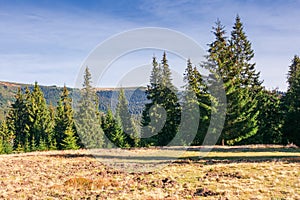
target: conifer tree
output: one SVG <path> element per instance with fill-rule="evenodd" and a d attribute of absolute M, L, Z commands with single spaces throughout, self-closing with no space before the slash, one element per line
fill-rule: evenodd
<path fill-rule="evenodd" d="M 15 96 L 15 100 L 13 104 L 11 105 L 10 109 L 6 118 L 7 124 L 9 130 L 14 133 L 15 137 L 14 136 L 13 148 L 16 149 L 19 147 L 26 150 L 27 143 L 29 138 L 28 125 L 29 127 L 29 114 L 27 110 L 26 99 L 23 95 L 21 89 L 19 88 L 16 95 Z"/>
<path fill-rule="evenodd" d="M 178 127 L 180 123 L 181 107 L 177 95 L 177 91 L 174 85 L 172 84 L 171 73 L 165 51 L 160 65 L 157 65 L 156 59 L 154 57 L 152 63 L 153 65 L 152 74 L 150 78 L 150 84 L 146 92 L 148 98 L 151 102 L 145 105 L 145 108 L 143 112 L 142 125 L 142 145 L 155 145 L 164 146 L 168 144 L 174 138 L 178 131 Z M 160 127 L 162 123 L 163 127 Z"/>
<path fill-rule="evenodd" d="M 149 84 L 148 89 L 154 89 L 159 85 L 161 84 L 162 76 L 162 74 L 161 69 L 158 63 L 157 62 L 156 57 L 153 57 L 152 60 L 152 66 L 153 66 L 150 78 L 150 86 Z"/>
<path fill-rule="evenodd" d="M 258 129 L 257 121 L 257 117 L 258 113 L 256 109 L 257 101 L 252 101 L 253 99 L 249 90 L 244 89 L 243 85 L 243 81 L 240 75 L 242 71 L 241 67 L 236 63 L 236 58 L 235 51 L 231 51 L 231 48 L 226 39 L 225 34 L 224 26 L 221 25 L 220 21 L 217 21 L 216 25 L 217 26 L 213 28 L 215 37 L 215 41 L 209 45 L 209 51 L 208 62 L 209 67 L 213 68 L 216 72 L 220 74 L 223 80 L 227 99 L 227 107 L 225 123 L 224 128 L 221 135 L 220 142 L 223 144 L 235 144 L 240 143 L 244 140 L 251 136 L 255 135 Z M 234 41 L 230 42 L 234 44 Z"/>
<path fill-rule="evenodd" d="M 252 60 L 254 56 L 254 52 L 244 30 L 244 27 L 239 16 L 237 14 L 229 42 L 229 48 L 231 52 L 232 50 L 232 58 L 233 62 L 236 66 L 238 69 L 239 74 L 237 74 L 242 81 L 242 85 L 246 87 L 250 88 L 253 90 L 257 89 L 261 86 L 261 82 L 259 78 L 260 73 L 255 71 L 255 63 L 251 63 L 251 59 Z"/>
<path fill-rule="evenodd" d="M 189 138 L 188 134 L 192 134 L 190 129 L 195 128 L 188 123 L 191 121 L 198 121 L 198 126 L 197 124 L 198 129 L 196 137 L 194 138 L 193 145 L 202 145 L 204 139 L 210 122 L 211 106 L 211 99 L 210 95 L 208 91 L 207 85 L 204 81 L 203 76 L 199 72 L 196 67 L 193 67 L 191 62 L 189 59 L 187 62 L 187 67 L 185 71 L 184 78 L 185 82 L 186 82 L 184 94 L 184 102 L 183 109 L 190 109 L 191 116 L 185 116 L 185 119 L 191 119 L 189 120 L 185 120 L 186 124 L 186 128 L 183 129 L 185 133 L 185 137 Z M 198 112 L 201 116 L 192 116 Z M 197 109 L 197 112 L 194 110 Z"/>
<path fill-rule="evenodd" d="M 125 141 L 132 147 L 138 147 L 140 138 L 139 135 L 137 128 L 131 115 L 129 112 L 128 107 L 128 102 L 127 100 L 123 89 L 121 89 L 119 95 L 118 102 L 116 110 L 116 116 L 117 120 L 119 118 L 120 120 L 123 133 Z"/>
<path fill-rule="evenodd" d="M 33 138 L 34 138 L 37 143 L 36 147 L 41 150 L 46 150 L 50 148 L 51 135 L 52 129 L 52 124 L 51 119 L 50 112 L 45 100 L 44 95 L 37 83 L 36 81 L 34 87 L 34 88 L 29 97 L 29 118 L 31 125 L 30 123 L 29 130 L 29 144 Z"/>
<path fill-rule="evenodd" d="M 102 128 L 106 136 L 106 137 L 109 141 L 105 142 L 107 145 L 109 142 L 113 143 L 116 146 L 121 148 L 128 147 L 130 146 L 126 143 L 125 138 L 126 135 L 122 132 L 122 126 L 120 120 L 116 119 L 113 114 L 110 108 L 109 108 L 105 116 L 105 117 L 102 118 L 102 124 L 101 122 Z"/>
<path fill-rule="evenodd" d="M 142 120 L 141 125 L 142 123 L 141 138 L 141 146 L 157 145 L 158 142 L 155 140 L 158 138 L 153 137 L 163 128 L 166 118 L 166 113 L 164 112 L 164 108 L 157 102 L 161 102 L 160 97 L 161 99 L 161 93 L 162 83 L 161 85 L 162 77 L 162 71 L 161 67 L 158 63 L 156 57 L 152 57 L 152 69 L 150 79 L 150 83 L 147 87 L 146 93 L 147 97 L 147 99 L 151 101 L 151 102 L 146 104 L 142 114 Z"/>
<path fill-rule="evenodd" d="M 51 130 L 49 136 L 50 144 L 49 149 L 52 150 L 57 150 L 57 146 L 55 136 L 55 130 L 54 132 L 55 124 L 55 118 L 56 112 L 55 114 L 56 106 L 55 108 L 50 100 L 49 106 L 47 107 L 49 107 L 50 119 L 51 125 L 50 123 Z"/>
<path fill-rule="evenodd" d="M 69 96 L 69 92 L 66 86 L 64 86 L 63 91 L 62 93 L 56 109 L 55 123 L 54 132 L 54 137 L 57 149 L 61 150 L 66 148 L 70 149 L 71 148 L 78 149 L 78 145 L 76 134 L 76 130 L 74 120 L 74 114 L 72 108 L 72 100 Z"/>
<path fill-rule="evenodd" d="M 31 133 L 31 129 L 33 126 L 32 117 L 31 119 L 32 109 L 32 105 L 31 92 L 28 87 L 26 87 L 24 97 L 25 110 L 24 112 L 26 117 L 23 119 L 26 119 L 26 123 L 25 128 L 26 126 L 26 132 L 28 136 L 26 137 L 28 138 L 26 143 L 29 148 L 30 151 L 33 151 L 38 150 L 38 141 L 35 140 L 35 136 Z"/>
<path fill-rule="evenodd" d="M 98 108 L 99 103 L 98 102 L 98 98 L 92 86 L 91 78 L 91 74 L 88 67 L 87 67 L 85 71 L 84 78 L 83 88 L 81 91 L 81 98 L 79 102 L 78 110 L 76 111 L 75 118 L 75 122 L 78 134 L 80 137 L 81 143 L 87 148 L 99 148 L 103 147 L 104 138 L 103 131 L 101 127 L 101 119 L 100 114 Z"/>
<path fill-rule="evenodd" d="M 64 132 L 65 137 L 64 138 L 62 142 L 61 141 L 62 149 L 69 150 L 76 150 L 80 148 L 78 144 L 77 145 L 78 141 L 76 135 L 75 136 L 74 126 L 67 126 L 66 130 Z"/>
<path fill-rule="evenodd" d="M 300 99 L 300 60 L 299 56 L 295 55 L 289 68 L 288 77 L 288 85 L 289 83 L 288 89 L 286 95 L 283 100 L 285 110 L 286 114 L 285 115 L 283 131 L 286 143 L 293 143 L 297 145 L 298 146 L 300 146 Z"/>
<path fill-rule="evenodd" d="M 0 130 L 0 154 L 8 154 L 12 152 L 12 144 L 14 135 L 13 134 L 9 128 L 6 122 L 6 120 L 5 120 L 1 123 Z"/>
<path fill-rule="evenodd" d="M 280 96 L 276 91 L 269 91 L 264 88 L 257 96 L 259 112 L 260 112 L 257 119 L 259 128 L 257 134 L 256 134 L 245 141 L 248 144 L 282 144 L 282 134 L 283 114 L 283 110 L 281 105 Z"/>

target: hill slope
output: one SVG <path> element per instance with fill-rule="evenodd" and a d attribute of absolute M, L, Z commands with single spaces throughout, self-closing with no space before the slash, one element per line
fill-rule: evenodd
<path fill-rule="evenodd" d="M 13 83 L 0 81 L 0 121 L 2 121 L 7 111 L 10 104 L 14 101 L 14 97 L 19 87 L 23 90 L 27 87 L 31 90 L 33 89 L 33 85 L 31 84 Z M 144 105 L 147 101 L 144 88 L 124 88 L 126 96 L 129 102 L 129 111 L 133 114 L 141 114 Z M 99 97 L 99 107 L 101 111 L 106 111 L 109 106 L 114 109 L 117 102 L 118 94 L 118 89 L 112 88 L 97 88 L 97 94 Z M 46 100 L 48 104 L 56 105 L 63 87 L 51 86 L 40 86 L 40 87 L 44 94 Z M 70 92 L 70 96 L 74 99 L 72 100 L 76 102 L 80 97 L 78 89 L 68 88 Z"/>

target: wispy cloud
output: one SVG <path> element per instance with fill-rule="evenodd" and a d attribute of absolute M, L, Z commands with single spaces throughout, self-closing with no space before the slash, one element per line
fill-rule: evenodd
<path fill-rule="evenodd" d="M 208 1 L 177 1 L 174 3 L 171 1 L 151 1 L 147 1 L 139 8 L 155 16 L 153 19 L 159 19 L 159 23 L 184 32 L 194 38 L 204 47 L 214 39 L 210 32 L 213 25 L 218 17 L 225 26 L 229 36 L 236 14 L 238 14 L 242 17 L 248 37 L 251 42 L 256 54 L 254 60 L 257 64 L 257 68 L 261 73 L 261 78 L 265 80 L 264 84 L 269 88 L 279 87 L 281 89 L 286 89 L 286 75 L 290 61 L 294 54 L 300 54 L 300 42 L 299 38 L 300 32 L 300 27 L 298 24 L 300 17 L 298 9 L 300 5 L 300 1 L 284 1 L 280 0 L 270 1 L 236 1 L 232 0 L 224 1 L 220 0 Z"/>
<path fill-rule="evenodd" d="M 29 3 L 0 3 L 0 80 L 6 80 L 28 82 L 38 81 L 42 84 L 61 84 L 66 83 L 71 86 L 82 62 L 88 54 L 96 45 L 112 35 L 129 29 L 147 26 L 159 26 L 174 29 L 182 32 L 195 39 L 203 48 L 214 39 L 210 31 L 218 17 L 226 27 L 230 33 L 236 14 L 240 15 L 244 23 L 246 32 L 252 44 L 256 54 L 255 59 L 258 69 L 268 88 L 280 87 L 281 90 L 286 88 L 286 73 L 292 56 L 300 52 L 300 27 L 298 23 L 300 17 L 298 10 L 300 2 L 290 0 L 286 1 L 278 0 L 271 1 L 267 0 L 259 1 L 246 0 L 240 1 L 231 0 L 225 1 L 219 0 L 203 1 L 191 0 L 173 1 L 169 0 L 161 1 L 152 0 L 144 1 L 118 1 L 114 4 L 107 1 L 91 1 L 87 2 L 67 1 L 57 2 L 55 7 L 51 3 L 27 1 Z"/>
<path fill-rule="evenodd" d="M 0 76 L 0 80 L 5 80 L 27 82 L 31 83 L 36 80 L 43 84 L 57 84 L 62 85 L 65 81 L 68 85 L 72 85 L 78 69 L 85 58 L 88 54 L 97 44 L 113 34 L 115 34 L 124 29 L 128 29 L 135 26 L 133 23 L 113 18 L 109 16 L 98 14 L 97 16 L 89 15 L 88 11 L 83 10 L 74 14 L 59 12 L 42 8 L 30 8 L 22 10 L 12 11 L 5 11 L 0 9 L 1 14 L 0 25 L 0 67 L 1 71 Z"/>

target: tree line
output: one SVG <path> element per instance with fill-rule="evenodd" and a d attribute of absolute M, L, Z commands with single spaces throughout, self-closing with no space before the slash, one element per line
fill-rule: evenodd
<path fill-rule="evenodd" d="M 214 96 L 210 86 L 219 78 L 223 83 L 221 89 L 225 91 L 226 101 L 226 113 L 220 136 L 216 144 L 229 145 L 254 144 L 282 144 L 293 143 L 300 146 L 299 122 L 300 112 L 300 57 L 295 55 L 289 68 L 287 81 L 289 86 L 286 93 L 266 90 L 260 79 L 260 73 L 256 71 L 253 60 L 254 52 L 245 32 L 243 24 L 238 15 L 228 37 L 225 28 L 218 19 L 213 29 L 214 41 L 208 45 L 208 52 L 205 62 L 195 65 L 188 59 L 184 75 L 185 86 L 182 95 L 178 95 L 179 91 L 172 83 L 172 75 L 165 51 L 160 62 L 153 56 L 150 83 L 147 87 L 146 92 L 148 101 L 143 110 L 140 121 L 133 118 L 128 110 L 128 102 L 122 89 L 119 93 L 118 103 L 114 112 L 109 107 L 106 113 L 99 111 L 99 100 L 91 83 L 91 74 L 87 66 L 84 76 L 83 90 L 81 88 L 81 97 L 78 103 L 74 108 L 68 89 L 64 87 L 56 106 L 48 105 L 39 86 L 36 82 L 32 91 L 27 88 L 24 92 L 19 89 L 7 115 L 0 128 L 0 153 L 23 152 L 42 150 L 56 150 L 87 148 L 116 147 L 124 148 L 146 146 L 167 146 L 175 137 L 178 145 L 202 145 L 211 122 L 211 116 L 219 111 L 212 105 L 223 106 L 221 102 Z M 197 118 L 196 134 L 192 136 L 190 122 Z M 200 68 L 206 69 L 211 73 L 208 75 L 200 74 Z M 186 139 L 193 137 L 190 144 Z M 199 111 L 199 115 L 195 114 L 194 110 Z M 183 114 L 183 110 L 191 111 Z M 175 136 L 180 131 L 180 137 Z"/>
<path fill-rule="evenodd" d="M 65 85 L 56 106 L 48 105 L 39 86 L 36 82 L 32 91 L 27 87 L 24 93 L 19 87 L 17 93 L 8 113 L 0 128 L 0 153 L 27 152 L 42 150 L 64 150 L 84 148 L 91 148 L 114 147 L 114 145 L 118 147 L 128 147 L 137 146 L 138 132 L 134 120 L 128 111 L 128 105 L 123 88 L 119 93 L 119 100 L 116 110 L 115 116 L 110 108 L 106 114 L 98 110 L 99 106 L 98 97 L 91 85 L 91 75 L 88 68 L 85 70 L 83 88 L 81 91 L 81 98 L 75 108 Z M 132 135 L 125 134 L 126 132 L 135 133 Z"/>

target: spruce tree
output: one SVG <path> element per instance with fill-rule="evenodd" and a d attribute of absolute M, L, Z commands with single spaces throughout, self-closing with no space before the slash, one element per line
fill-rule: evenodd
<path fill-rule="evenodd" d="M 215 36 L 215 41 L 209 45 L 208 66 L 220 74 L 223 80 L 227 99 L 227 107 L 225 123 L 219 142 L 223 144 L 233 144 L 242 143 L 246 139 L 256 134 L 258 129 L 257 120 L 258 112 L 256 108 L 257 104 L 254 100 L 251 92 L 243 86 L 243 79 L 240 75 L 242 71 L 242 67 L 238 64 L 237 60 L 239 52 L 231 50 L 233 49 L 231 44 L 235 44 L 235 39 L 228 43 L 225 34 L 224 26 L 222 26 L 220 21 L 217 21 L 216 26 L 212 29 Z"/>
<path fill-rule="evenodd" d="M 256 115 L 258 120 L 259 119 L 257 124 L 260 130 L 264 129 L 265 127 L 270 126 L 269 121 L 265 118 L 265 114 L 263 111 L 268 109 L 269 106 L 267 101 L 262 100 L 268 97 L 273 99 L 272 95 L 267 95 L 266 92 L 261 85 L 263 83 L 259 80 L 260 72 L 256 72 L 255 65 L 256 64 L 251 61 L 254 56 L 254 52 L 252 49 L 250 41 L 248 40 L 245 32 L 244 27 L 239 16 L 237 16 L 231 34 L 231 38 L 229 42 L 230 44 L 230 48 L 233 54 L 233 59 L 236 66 L 241 71 L 240 76 L 242 88 L 245 92 L 249 94 L 249 98 L 247 105 L 249 106 L 249 110 L 253 110 L 252 115 L 248 118 L 252 118 L 253 122 Z M 256 101 L 260 99 L 266 104 Z M 276 125 L 272 126 L 275 127 Z M 269 131 L 272 132 L 272 130 Z"/>
<path fill-rule="evenodd" d="M 50 144 L 49 149 L 52 150 L 57 150 L 57 146 L 55 138 L 55 130 L 54 132 L 55 124 L 55 118 L 56 112 L 55 114 L 56 106 L 55 108 L 50 100 L 49 106 L 47 107 L 49 107 L 50 119 L 51 125 L 50 123 L 51 130 L 49 136 Z"/>
<path fill-rule="evenodd" d="M 32 111 L 32 107 L 31 94 L 32 96 L 31 92 L 28 87 L 26 87 L 24 96 L 25 110 L 24 112 L 26 117 L 23 119 L 26 119 L 26 123 L 25 128 L 26 126 L 26 132 L 28 136 L 28 141 L 27 143 L 29 146 L 30 151 L 33 151 L 38 150 L 38 143 L 35 139 L 35 137 L 31 132 L 31 128 L 33 127 L 33 123 L 31 115 Z"/>
<path fill-rule="evenodd" d="M 254 52 L 244 30 L 244 27 L 239 16 L 237 14 L 229 42 L 229 48 L 231 52 L 232 50 L 232 58 L 231 58 L 238 69 L 239 74 L 235 75 L 237 76 L 241 76 L 238 78 L 242 80 L 242 85 L 249 88 L 254 89 L 252 90 L 257 89 L 261 86 L 261 82 L 259 78 L 260 73 L 255 71 L 255 63 L 250 62 L 254 56 Z"/>
<path fill-rule="evenodd" d="M 246 140 L 246 143 L 251 144 L 282 144 L 282 136 L 283 114 L 283 110 L 281 104 L 281 98 L 279 94 L 275 91 L 269 91 L 264 88 L 257 96 L 259 112 L 260 112 L 257 119 L 259 128 L 257 133 L 253 136 Z"/>
<path fill-rule="evenodd" d="M 150 83 L 147 87 L 146 94 L 147 98 L 150 102 L 146 104 L 144 109 L 142 113 L 142 119 L 141 123 L 142 127 L 141 132 L 141 145 L 143 146 L 158 145 L 157 137 L 153 137 L 163 128 L 166 118 L 166 114 L 164 109 L 160 103 L 161 101 L 161 93 L 162 83 L 161 85 L 162 77 L 162 71 L 161 67 L 158 63 L 156 57 L 152 57 L 152 69 L 150 79 Z"/>
<path fill-rule="evenodd" d="M 102 128 L 106 137 L 109 141 L 104 142 L 107 144 L 112 143 L 117 147 L 123 148 L 125 147 L 129 147 L 125 140 L 126 136 L 123 132 L 122 130 L 122 126 L 120 120 L 116 119 L 113 114 L 111 109 L 109 108 L 105 116 L 105 117 L 102 118 L 102 124 L 101 122 Z M 111 147 L 113 146 L 109 146 L 107 147 Z"/>
<path fill-rule="evenodd" d="M 138 147 L 140 139 L 138 131 L 133 119 L 128 109 L 128 102 L 127 100 L 123 89 L 121 89 L 119 93 L 118 104 L 117 103 L 116 114 L 116 118 L 119 119 L 120 119 L 122 129 L 125 141 L 132 147 Z"/>
<path fill-rule="evenodd" d="M 164 53 L 160 65 L 157 65 L 156 59 L 153 57 L 153 63 L 152 75 L 150 78 L 150 83 L 146 92 L 148 98 L 151 102 L 145 105 L 145 108 L 143 112 L 142 123 L 142 145 L 155 145 L 164 146 L 170 143 L 177 133 L 180 122 L 181 112 L 181 107 L 177 95 L 177 90 L 173 84 L 172 85 L 171 73 L 165 51 Z M 162 123 L 163 127 L 160 127 Z"/>
<path fill-rule="evenodd" d="M 210 121 L 211 107 L 211 98 L 207 85 L 204 81 L 204 77 L 200 74 L 196 67 L 193 67 L 191 62 L 189 59 L 187 62 L 187 67 L 184 74 L 184 79 L 186 83 L 185 88 L 183 100 L 184 99 L 183 111 L 184 109 L 191 110 L 188 112 L 191 116 L 185 116 L 184 119 L 191 119 L 189 120 L 185 120 L 186 126 L 183 130 L 185 132 L 184 137 L 190 138 L 189 134 L 192 134 L 190 129 L 195 129 L 189 122 L 198 120 L 198 126 L 197 134 L 193 141 L 193 145 L 202 145 L 204 138 L 205 138 Z M 201 116 L 194 116 L 197 112 Z"/>
<path fill-rule="evenodd" d="M 62 149 L 69 150 L 76 150 L 80 148 L 78 144 L 78 141 L 76 135 L 75 136 L 74 126 L 67 126 L 66 130 L 64 132 L 64 136 L 65 136 L 62 142 L 61 141 Z"/>
<path fill-rule="evenodd" d="M 98 98 L 92 86 L 91 78 L 91 74 L 88 67 L 87 67 L 85 71 L 84 78 L 83 89 L 81 89 L 81 98 L 79 102 L 78 108 L 75 115 L 75 122 L 78 134 L 80 137 L 81 143 L 87 148 L 99 148 L 103 147 L 104 138 L 103 131 L 101 127 L 101 119 L 100 114 L 98 108 L 99 103 L 98 102 Z"/>
<path fill-rule="evenodd" d="M 50 112 L 45 100 L 44 95 L 37 83 L 36 81 L 35 83 L 34 88 L 29 97 L 28 96 L 29 102 L 28 101 L 29 105 L 29 118 L 30 122 L 29 131 L 29 143 L 31 143 L 31 140 L 34 138 L 36 142 L 36 147 L 41 150 L 46 150 L 50 148 L 52 127 Z"/>
<path fill-rule="evenodd" d="M 74 149 L 78 149 L 78 139 L 76 136 L 76 130 L 74 120 L 74 113 L 72 109 L 72 100 L 69 96 L 69 92 L 66 86 L 64 86 L 61 96 L 56 109 L 55 123 L 54 132 L 54 138 L 56 145 L 57 149 L 61 150 L 66 148 L 70 149 L 70 148 L 74 147 Z"/>
<path fill-rule="evenodd" d="M 157 86 L 161 84 L 161 82 L 162 74 L 161 69 L 158 63 L 157 62 L 156 57 L 153 57 L 152 60 L 152 67 L 153 65 L 152 71 L 150 77 L 150 85 L 148 86 L 148 90 L 153 89 L 155 89 Z"/>
<path fill-rule="evenodd" d="M 9 130 L 14 133 L 15 137 L 14 136 L 13 148 L 16 149 L 19 147 L 26 151 L 29 151 L 29 149 L 26 149 L 27 144 L 29 139 L 29 134 L 28 130 L 29 126 L 29 114 L 27 108 L 26 99 L 22 93 L 21 89 L 19 88 L 16 95 L 15 96 L 15 100 L 13 104 L 11 106 L 9 110 L 8 115 L 6 118 L 7 125 Z"/>
<path fill-rule="evenodd" d="M 1 124 L 0 129 L 0 154 L 8 154 L 12 152 L 12 144 L 14 136 L 14 135 L 9 128 L 5 119 Z"/>
<path fill-rule="evenodd" d="M 286 114 L 285 115 L 283 131 L 286 143 L 293 143 L 297 145 L 298 146 L 300 146 L 300 91 L 300 60 L 299 56 L 295 55 L 289 68 L 288 77 L 288 85 L 289 83 L 288 89 L 286 95 L 283 100 L 283 102 Z"/>

